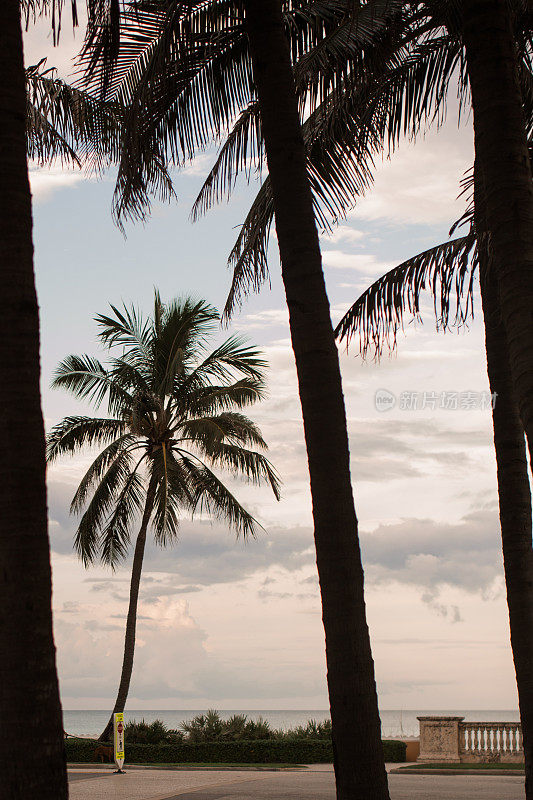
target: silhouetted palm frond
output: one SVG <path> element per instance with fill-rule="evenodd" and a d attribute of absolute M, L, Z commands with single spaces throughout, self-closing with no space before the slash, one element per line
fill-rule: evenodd
<path fill-rule="evenodd" d="M 126 423 L 122 420 L 102 418 L 103 419 L 71 416 L 64 419 L 52 428 L 47 438 L 47 459 L 50 463 L 62 455 L 74 453 L 78 449 L 96 444 L 102 445 L 116 441 L 117 437 L 121 437 L 126 428 Z"/>
<path fill-rule="evenodd" d="M 27 143 L 28 157 L 40 165 L 49 164 L 58 159 L 62 163 L 84 166 L 87 170 L 100 171 L 118 158 L 122 112 L 118 103 L 101 101 L 78 88 L 73 87 L 58 78 L 55 69 L 46 67 L 46 59 L 42 59 L 38 64 L 26 68 L 27 111 Z"/>
<path fill-rule="evenodd" d="M 390 45 L 389 56 L 378 70 L 362 70 L 362 74 L 349 75 L 317 108 L 301 126 L 308 153 L 308 167 L 317 222 L 322 232 L 327 232 L 355 206 L 357 198 L 365 193 L 371 184 L 375 156 L 384 150 L 389 153 L 397 146 L 402 136 L 415 137 L 423 127 L 433 122 L 439 124 L 445 113 L 447 92 L 461 64 L 460 46 L 442 37 L 435 37 L 411 47 L 404 38 Z M 247 293 L 257 291 L 269 276 L 267 259 L 269 236 L 274 214 L 270 184 L 267 176 L 242 225 L 228 261 L 233 277 L 224 312 L 224 318 L 229 319 Z M 229 192 L 242 162 L 237 151 L 232 168 L 223 160 L 221 172 L 212 171 L 193 208 L 195 215 Z M 381 44 L 377 51 L 384 57 Z M 228 158 L 233 153 L 229 151 L 223 155 Z M 377 55 L 368 57 L 374 62 Z"/>
<path fill-rule="evenodd" d="M 412 319 L 420 319 L 420 303 L 423 292 L 427 291 L 432 297 L 437 326 L 442 329 L 464 323 L 473 313 L 473 288 L 477 265 L 475 233 L 471 231 L 466 236 L 443 243 L 407 260 L 381 277 L 360 296 L 341 320 L 335 331 L 337 337 L 348 345 L 352 337 L 358 333 L 360 350 L 364 358 L 371 347 L 376 357 L 380 356 L 384 346 L 394 350 L 398 330 L 403 327 L 405 315 L 409 313 Z"/>

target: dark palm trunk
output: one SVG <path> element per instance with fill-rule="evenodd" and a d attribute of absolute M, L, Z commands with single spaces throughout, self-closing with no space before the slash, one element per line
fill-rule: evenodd
<path fill-rule="evenodd" d="M 376 689 L 363 592 L 363 576 L 350 474 L 347 429 L 338 357 L 330 316 L 308 178 L 288 46 L 284 33 L 280 0 L 245 0 L 248 34 L 274 201 L 276 226 L 298 378 L 311 482 L 317 563 L 321 589 L 333 737 L 337 797 L 347 800 L 385 800 L 389 797 L 382 749 Z"/>
<path fill-rule="evenodd" d="M 60 705 L 52 628 L 50 559 L 46 507 L 44 431 L 40 403 L 39 376 L 39 327 L 33 268 L 31 201 L 27 171 L 25 122 L 26 106 L 19 0 L 3 0 L 0 4 L 0 229 L 0 257 L 2 304 L 0 319 L 0 383 L 2 398 L 0 418 L 0 666 L 0 795 L 7 800 L 26 800 L 31 797 L 54 800 L 61 800 L 68 796 Z"/>
<path fill-rule="evenodd" d="M 509 362 L 505 330 L 501 321 L 496 281 L 489 260 L 487 239 L 484 235 L 483 203 L 478 170 L 476 166 L 476 219 L 482 300 L 484 316 L 488 373 L 491 391 L 497 395 L 493 411 L 494 439 L 496 455 L 500 517 L 504 566 L 512 646 L 522 727 L 525 759 L 525 783 L 527 800 L 533 800 L 533 636 L 533 562 L 531 497 L 524 432 L 514 394 Z"/>
<path fill-rule="evenodd" d="M 139 533 L 137 537 L 133 560 L 130 587 L 130 593 L 126 629 L 123 662 L 120 682 L 114 709 L 106 726 L 98 741 L 106 742 L 110 740 L 113 729 L 113 714 L 123 712 L 126 704 L 132 674 L 135 645 L 137 611 L 140 581 L 142 572 L 147 530 L 154 503 L 156 487 L 155 482 L 151 480 L 147 493 L 144 512 Z"/>
<path fill-rule="evenodd" d="M 511 26 L 508 0 L 463 0 L 464 26 L 463 35 L 472 97 L 476 158 L 484 176 L 486 218 L 494 258 L 502 320 L 506 331 L 511 372 L 521 420 L 528 439 L 530 455 L 533 451 L 533 188 L 521 94 L 517 72 L 517 54 Z"/>

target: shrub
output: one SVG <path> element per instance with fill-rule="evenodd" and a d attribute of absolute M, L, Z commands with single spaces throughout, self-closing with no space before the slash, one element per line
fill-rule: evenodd
<path fill-rule="evenodd" d="M 331 741 L 324 740 L 278 739 L 247 741 L 221 741 L 197 743 L 180 742 L 173 744 L 162 743 L 157 745 L 128 743 L 126 738 L 126 762 L 131 764 L 140 763 L 285 763 L 331 763 L 333 758 Z M 88 763 L 92 761 L 97 742 L 84 739 L 66 739 L 65 746 L 67 761 Z M 394 741 L 384 741 L 385 760 L 398 762 L 405 759 L 405 743 Z"/>
<path fill-rule="evenodd" d="M 146 723 L 143 718 L 139 723 L 135 720 L 130 721 L 126 724 L 124 733 L 126 741 L 132 744 L 148 744 L 173 743 L 183 740 L 183 732 L 169 730 L 161 720 L 156 720 L 151 723 Z"/>
<path fill-rule="evenodd" d="M 196 744 L 215 741 L 268 740 L 276 737 L 277 733 L 271 729 L 269 723 L 261 717 L 257 720 L 248 720 L 245 714 L 236 714 L 226 720 L 222 719 L 218 711 L 210 709 L 206 713 L 195 716 L 192 720 L 182 723 L 181 729 L 185 735 L 185 741 Z"/>
<path fill-rule="evenodd" d="M 406 757 L 406 750 L 407 746 L 405 742 L 396 740 L 383 740 L 382 745 L 383 743 L 384 758 L 385 762 L 393 762 L 395 763 L 404 762 Z"/>
<path fill-rule="evenodd" d="M 332 731 L 331 720 L 327 719 L 322 722 L 318 722 L 310 718 L 305 726 L 299 726 L 286 732 L 280 732 L 280 738 L 288 739 L 315 740 L 331 740 Z"/>

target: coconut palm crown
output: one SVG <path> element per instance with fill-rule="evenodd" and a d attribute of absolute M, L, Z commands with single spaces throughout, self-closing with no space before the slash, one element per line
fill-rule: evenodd
<path fill-rule="evenodd" d="M 75 537 L 75 548 L 86 565 L 99 560 L 114 567 L 127 555 L 133 524 L 143 513 L 150 518 L 156 541 L 162 546 L 175 540 L 181 513 L 205 512 L 226 520 L 239 534 L 254 534 L 258 524 L 222 482 L 213 469 L 225 468 L 256 483 L 267 482 L 279 499 L 279 479 L 267 458 L 253 448 L 267 449 L 258 427 L 239 410 L 261 399 L 264 393 L 264 371 L 266 364 L 258 352 L 233 335 L 212 351 L 208 351 L 207 340 L 219 318 L 218 312 L 204 302 L 187 298 L 164 305 L 156 293 L 153 318 L 145 319 L 133 309 L 111 307 L 112 316 L 97 316 L 101 342 L 113 355 L 107 365 L 88 355 L 66 357 L 58 367 L 52 387 L 65 389 L 79 399 L 91 401 L 97 408 L 107 402 L 108 417 L 67 417 L 52 429 L 47 439 L 47 457 L 50 462 L 67 453 L 72 454 L 90 444 L 104 447 L 81 480 L 70 507 L 74 514 L 84 510 Z"/>

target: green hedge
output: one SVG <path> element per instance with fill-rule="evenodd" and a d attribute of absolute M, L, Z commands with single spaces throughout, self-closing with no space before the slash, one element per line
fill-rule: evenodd
<path fill-rule="evenodd" d="M 325 741 L 277 740 L 259 740 L 255 741 L 213 742 L 197 744 L 182 743 L 153 745 L 143 744 L 126 744 L 126 762 L 131 764 L 140 763 L 284 763 L 331 763 L 333 759 L 331 742 Z M 84 763 L 95 762 L 94 752 L 99 743 L 90 740 L 78 739 L 66 739 L 65 744 L 67 762 Z M 386 762 L 405 762 L 406 744 L 400 741 L 386 740 L 383 744 Z"/>

